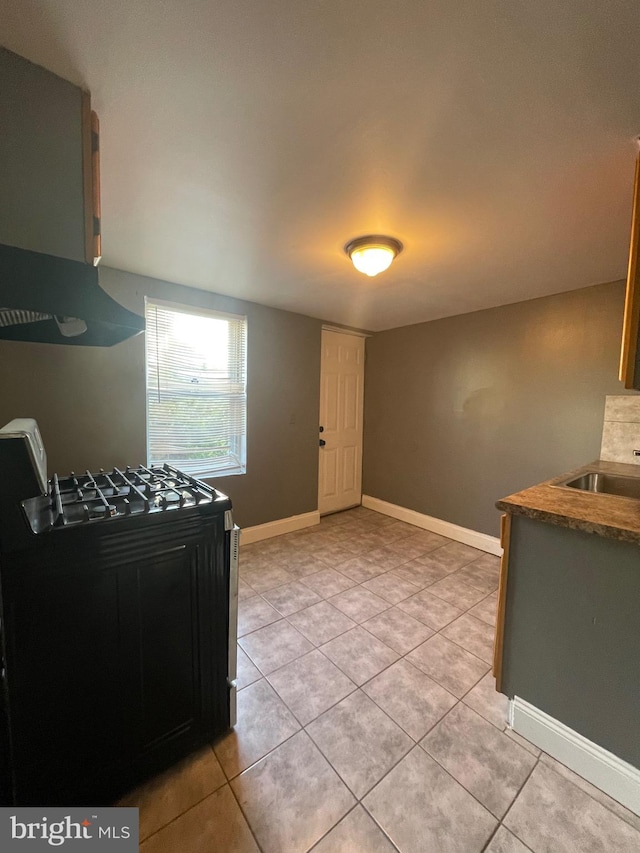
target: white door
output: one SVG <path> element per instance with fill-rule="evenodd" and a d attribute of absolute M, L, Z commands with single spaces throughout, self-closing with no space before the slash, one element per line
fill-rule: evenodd
<path fill-rule="evenodd" d="M 361 504 L 364 364 L 364 338 L 352 334 L 322 330 L 320 401 L 319 495 L 318 499 L 319 513 L 325 514 Z"/>

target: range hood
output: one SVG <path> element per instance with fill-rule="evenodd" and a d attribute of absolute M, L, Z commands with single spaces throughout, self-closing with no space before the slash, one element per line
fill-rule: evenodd
<path fill-rule="evenodd" d="M 98 269 L 88 264 L 0 244 L 0 339 L 82 346 L 112 346 L 145 330 L 145 322 L 143 318 L 120 305 L 99 286 Z"/>

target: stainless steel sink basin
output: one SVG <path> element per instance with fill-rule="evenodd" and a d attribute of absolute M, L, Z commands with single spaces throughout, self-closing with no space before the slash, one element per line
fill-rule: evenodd
<path fill-rule="evenodd" d="M 579 476 L 557 484 L 562 487 L 566 487 L 590 492 L 628 498 L 640 499 L 640 477 L 632 477 L 621 475 L 617 475 L 594 471 L 589 471 Z"/>

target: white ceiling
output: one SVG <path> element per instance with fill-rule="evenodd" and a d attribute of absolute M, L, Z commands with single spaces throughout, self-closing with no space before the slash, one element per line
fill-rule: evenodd
<path fill-rule="evenodd" d="M 376 331 L 625 277 L 635 145 L 640 129 L 640 2 L 634 0 L 259 0 L 1 0 L 0 41 L 10 49 L 91 90 L 102 128 L 103 240 L 104 264 Z M 404 241 L 405 250 L 387 273 L 371 280 L 354 271 L 341 249 L 349 239 L 370 232 L 387 233 Z"/>

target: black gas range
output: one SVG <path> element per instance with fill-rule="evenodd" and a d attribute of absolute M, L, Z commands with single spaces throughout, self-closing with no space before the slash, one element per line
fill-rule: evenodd
<path fill-rule="evenodd" d="M 23 501 L 22 506 L 32 531 L 37 534 L 58 527 L 171 512 L 198 509 L 217 512 L 230 510 L 231 504 L 226 496 L 212 487 L 166 464 L 161 467 L 114 468 L 110 473 L 102 470 L 96 473 L 72 474 L 61 479 L 56 473 L 51 479 L 47 494 Z M 163 522 L 174 520 L 175 516 L 164 518 Z"/>
<path fill-rule="evenodd" d="M 36 421 L 18 420 L 0 430 L 0 634 L 2 657 L 0 701 L 0 797 L 6 805 L 69 805 L 114 802 L 130 788 L 216 737 L 235 723 L 238 532 L 233 523 L 230 500 L 218 490 L 170 466 L 141 466 L 46 477 L 46 458 Z"/>

